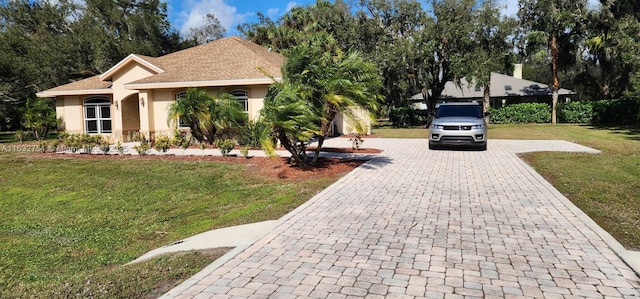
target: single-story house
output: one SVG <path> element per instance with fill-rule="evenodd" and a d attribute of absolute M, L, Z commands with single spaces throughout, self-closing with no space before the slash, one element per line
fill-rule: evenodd
<path fill-rule="evenodd" d="M 251 42 L 235 36 L 221 39 L 159 57 L 153 57 L 131 54 L 102 74 L 39 92 L 37 97 L 55 98 L 57 118 L 62 118 L 66 131 L 70 133 L 100 134 L 114 141 L 130 141 L 132 136 L 138 132 L 150 137 L 160 134 L 171 135 L 174 129 L 170 127 L 168 116 L 168 107 L 185 94 L 186 89 L 194 87 L 201 88 L 214 95 L 220 92 L 232 93 L 243 106 L 249 118 L 256 119 L 263 106 L 263 101 L 269 87 L 274 81 L 282 78 L 281 67 L 284 61 L 284 56 Z M 347 134 L 350 129 L 345 121 L 335 125 L 339 132 Z"/>
<path fill-rule="evenodd" d="M 496 108 L 512 104 L 533 102 L 540 103 L 547 103 L 551 104 L 551 90 L 547 85 L 529 80 L 522 79 L 522 65 L 516 64 L 513 76 L 495 73 L 491 72 L 490 85 L 490 106 Z M 465 78 L 462 78 L 459 86 L 452 82 L 447 82 L 440 98 L 441 101 L 449 102 L 452 101 L 475 101 L 482 102 L 484 94 L 484 88 L 468 82 Z M 422 94 L 415 94 L 411 99 L 415 108 L 422 109 L 426 109 L 426 104 Z M 561 88 L 558 92 L 560 101 L 568 102 L 576 93 L 567 89 Z"/>

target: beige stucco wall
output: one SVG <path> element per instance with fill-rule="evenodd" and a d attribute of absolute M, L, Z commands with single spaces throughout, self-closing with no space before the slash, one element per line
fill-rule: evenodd
<path fill-rule="evenodd" d="M 135 106 L 141 106 L 138 97 L 138 90 L 125 89 L 124 85 L 153 75 L 154 73 L 149 69 L 135 62 L 131 62 L 124 65 L 111 75 L 114 105 L 118 107 L 114 112 L 112 118 L 113 135 L 117 140 L 122 140 L 124 135 L 129 135 L 130 129 L 136 131 L 140 129 L 140 125 L 133 125 L 134 121 L 139 123 L 139 107 L 136 110 Z"/>
<path fill-rule="evenodd" d="M 82 103 L 82 99 L 85 97 L 75 96 L 60 96 L 56 98 L 56 116 L 63 119 L 66 131 L 70 133 L 84 133 L 84 115 Z"/>
<path fill-rule="evenodd" d="M 335 124 L 338 132 L 337 133 L 346 135 L 359 133 L 360 134 L 371 135 L 371 120 L 368 114 L 365 109 L 358 107 L 356 108 L 351 108 L 351 113 L 353 116 L 353 118 L 347 117 L 344 113 L 339 113 L 334 120 L 334 124 Z M 358 132 L 356 129 L 356 124 L 359 122 L 364 132 Z"/>
<path fill-rule="evenodd" d="M 175 97 L 176 91 L 172 90 L 154 90 L 150 92 L 149 111 L 150 133 L 169 135 L 170 137 L 173 131 L 168 122 L 168 113 L 170 105 L 175 102 Z"/>
<path fill-rule="evenodd" d="M 267 92 L 268 86 L 264 85 L 262 86 L 256 86 L 252 87 L 249 96 L 248 112 L 251 119 L 255 120 L 259 117 L 259 112 L 264 106 L 264 99 Z"/>

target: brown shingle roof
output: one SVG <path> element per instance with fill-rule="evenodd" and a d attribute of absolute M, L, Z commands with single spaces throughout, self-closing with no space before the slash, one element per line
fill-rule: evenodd
<path fill-rule="evenodd" d="M 212 42 L 158 57 L 152 57 L 141 55 L 136 56 L 166 71 L 131 83 L 129 84 L 141 85 L 165 83 L 226 81 L 260 79 L 269 79 L 261 70 L 263 70 L 270 76 L 277 78 L 282 77 L 280 68 L 284 61 L 284 57 L 261 46 L 235 36 L 217 40 Z M 92 90 L 102 90 L 110 88 L 111 81 L 102 81 L 96 76 L 53 88 L 40 93 L 39 96 L 51 96 L 53 92 L 57 95 L 66 92 L 72 92 Z"/>
<path fill-rule="evenodd" d="M 134 84 L 176 82 L 213 81 L 236 80 L 268 78 L 260 69 L 262 69 L 275 78 L 282 77 L 280 68 L 284 61 L 284 57 L 278 53 L 272 52 L 256 44 L 235 36 L 225 38 L 160 57 L 149 59 L 151 63 L 163 69 L 166 72 L 133 82 Z"/>
<path fill-rule="evenodd" d="M 104 93 L 106 90 L 111 88 L 112 82 L 108 81 L 104 81 L 100 80 L 99 75 L 77 81 L 50 89 L 44 91 L 37 94 L 38 96 L 43 97 L 59 95 L 60 93 L 67 94 L 75 94 L 72 91 L 84 93 L 88 93 L 89 94 L 93 92 Z"/>

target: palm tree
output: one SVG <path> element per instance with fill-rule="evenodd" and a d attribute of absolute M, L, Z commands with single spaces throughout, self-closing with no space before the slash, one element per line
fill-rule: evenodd
<path fill-rule="evenodd" d="M 305 169 L 308 165 L 306 154 L 306 143 L 314 136 L 320 133 L 317 119 L 317 115 L 310 105 L 300 97 L 300 86 L 291 84 L 288 80 L 282 82 L 273 84 L 269 89 L 264 100 L 264 106 L 261 112 L 262 119 L 271 129 L 271 133 L 280 143 L 285 149 L 291 153 L 291 159 L 295 161 L 298 166 Z M 269 155 L 273 154 L 273 146 L 269 140 L 261 140 L 262 147 Z"/>
<path fill-rule="evenodd" d="M 310 41 L 295 49 L 285 68 L 285 78 L 289 75 L 301 91 L 302 98 L 311 104 L 315 111 L 320 124 L 320 132 L 318 136 L 318 146 L 311 164 L 317 162 L 322 145 L 329 133 L 331 125 L 338 113 L 341 113 L 354 123 L 356 128 L 362 128 L 362 120 L 354 116 L 354 109 L 360 109 L 368 112 L 370 118 L 373 118 L 373 113 L 378 111 L 382 96 L 379 92 L 382 86 L 382 81 L 378 73 L 378 69 L 373 63 L 365 61 L 361 52 L 355 51 L 344 52 L 340 50 L 335 40 L 330 34 L 320 33 L 313 36 Z"/>
<path fill-rule="evenodd" d="M 221 131 L 236 127 L 240 123 L 246 120 L 246 116 L 240 104 L 232 95 L 222 92 L 215 98 L 202 89 L 191 88 L 186 91 L 185 96 L 169 106 L 169 118 L 172 125 L 176 127 L 180 124 L 184 124 L 190 128 L 192 136 L 199 142 L 206 142 L 210 144 L 214 143 L 218 133 Z"/>
<path fill-rule="evenodd" d="M 274 133 L 284 146 L 301 165 L 313 164 L 317 161 L 322 145 L 330 130 L 331 124 L 339 112 L 356 123 L 357 129 L 359 121 L 353 114 L 353 108 L 360 108 L 370 113 L 377 111 L 381 96 L 379 90 L 382 86 L 380 77 L 374 64 L 365 61 L 362 54 L 356 51 L 342 52 L 339 48 L 334 38 L 325 32 L 315 33 L 308 41 L 297 46 L 291 51 L 283 68 L 283 82 L 274 86 L 265 100 L 266 118 L 273 123 L 275 117 L 279 125 Z M 307 161 L 306 154 L 300 151 L 305 145 L 293 146 L 309 138 L 309 134 L 318 135 L 318 146 L 312 161 Z M 297 128 L 301 133 L 294 134 L 289 128 Z"/>
<path fill-rule="evenodd" d="M 41 140 L 47 138 L 49 132 L 57 127 L 57 122 L 55 109 L 53 108 L 49 99 L 41 98 L 32 98 L 27 100 L 26 105 L 26 109 L 24 113 L 25 127 L 32 130 L 34 138 Z"/>

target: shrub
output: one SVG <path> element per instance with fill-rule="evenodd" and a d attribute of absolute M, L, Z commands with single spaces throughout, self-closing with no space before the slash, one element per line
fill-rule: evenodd
<path fill-rule="evenodd" d="M 249 120 L 246 126 L 241 127 L 238 131 L 237 137 L 239 146 L 245 146 L 251 148 L 261 148 L 262 141 L 267 138 L 269 138 L 270 133 L 270 129 L 267 124 L 261 121 L 255 121 Z"/>
<path fill-rule="evenodd" d="M 140 134 L 139 136 L 140 144 L 135 146 L 134 147 L 134 148 L 139 155 L 142 156 L 146 156 L 151 148 L 151 146 L 149 140 L 146 139 L 144 135 Z"/>
<path fill-rule="evenodd" d="M 640 99 L 621 99 L 617 100 L 601 100 L 593 103 L 593 114 L 592 123 L 598 125 L 640 125 Z"/>
<path fill-rule="evenodd" d="M 357 150 L 359 150 L 361 146 L 361 144 L 365 141 L 357 134 L 356 134 L 351 138 L 349 140 L 352 144 L 352 149 Z"/>
<path fill-rule="evenodd" d="M 228 156 L 229 152 L 234 149 L 235 143 L 233 140 L 229 139 L 219 139 L 217 140 L 216 141 L 216 145 L 220 151 L 223 156 Z"/>
<path fill-rule="evenodd" d="M 593 116 L 593 104 L 590 102 L 573 102 L 569 103 L 560 103 L 557 108 L 558 118 L 558 122 L 563 123 L 591 123 Z"/>
<path fill-rule="evenodd" d="M 428 111 L 424 110 L 418 110 L 411 107 L 402 107 L 391 110 L 389 116 L 390 120 L 395 127 L 421 126 L 426 124 L 428 119 Z"/>
<path fill-rule="evenodd" d="M 171 141 L 169 137 L 165 135 L 159 135 L 161 136 L 157 136 L 155 142 L 154 147 L 157 151 L 162 153 L 165 154 L 169 149 L 171 145 Z"/>
<path fill-rule="evenodd" d="M 240 150 L 240 153 L 244 156 L 242 157 L 249 158 L 249 147 L 247 146 L 241 146 L 239 152 Z"/>
<path fill-rule="evenodd" d="M 26 141 L 30 134 L 30 132 L 28 131 L 17 130 L 14 135 L 17 142 L 23 143 L 25 141 Z"/>
<path fill-rule="evenodd" d="M 491 114 L 490 121 L 495 124 L 516 123 L 549 123 L 551 120 L 551 109 L 548 104 L 540 103 L 522 103 L 507 106 L 502 108 L 492 108 L 489 110 Z"/>

